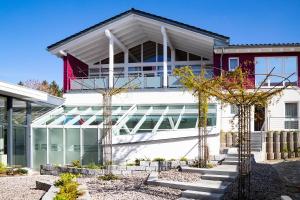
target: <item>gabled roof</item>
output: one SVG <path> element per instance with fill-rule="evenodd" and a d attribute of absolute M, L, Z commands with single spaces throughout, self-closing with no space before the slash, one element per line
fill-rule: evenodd
<path fill-rule="evenodd" d="M 195 32 L 214 38 L 228 41 L 229 37 L 216 33 L 209 31 L 193 26 L 173 20 L 169 19 L 149 13 L 139 10 L 133 8 L 129 10 L 115 16 L 99 23 L 92 26 L 72 35 L 47 47 L 47 50 L 51 50 L 57 47 L 73 40 L 84 35 L 109 24 L 125 17 L 129 15 L 134 14 L 152 19 L 182 28 Z"/>

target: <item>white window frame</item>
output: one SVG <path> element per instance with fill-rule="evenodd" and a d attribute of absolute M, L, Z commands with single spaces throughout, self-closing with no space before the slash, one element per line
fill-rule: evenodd
<path fill-rule="evenodd" d="M 285 102 L 284 103 L 284 130 L 298 130 L 299 128 L 300 123 L 299 122 L 299 102 L 295 101 L 287 101 Z M 297 106 L 297 117 L 295 118 L 287 118 L 286 115 L 286 104 L 288 103 L 295 103 Z M 298 121 L 298 128 L 296 129 L 286 129 L 285 126 L 285 122 L 288 121 Z"/>
<path fill-rule="evenodd" d="M 228 70 L 230 71 L 234 71 L 239 65 L 239 57 L 229 57 L 228 60 Z M 233 59 L 237 60 L 238 65 L 233 69 L 230 67 L 230 61 L 233 60 L 235 60 Z"/>

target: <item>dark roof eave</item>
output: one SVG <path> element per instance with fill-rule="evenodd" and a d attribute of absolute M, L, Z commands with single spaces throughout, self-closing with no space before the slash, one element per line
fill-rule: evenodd
<path fill-rule="evenodd" d="M 227 49 L 244 48 L 255 48 L 272 47 L 300 47 L 300 43 L 274 43 L 270 44 L 234 44 L 226 46 L 218 46 L 214 48 L 216 49 Z"/>
<path fill-rule="evenodd" d="M 146 17 L 166 23 L 182 28 L 199 33 L 222 40 L 229 40 L 230 38 L 226 36 L 212 32 L 193 26 L 173 20 L 159 16 L 153 14 L 138 10 L 132 8 L 131 10 L 128 10 L 115 16 L 103 21 L 83 30 L 68 37 L 55 43 L 48 46 L 47 49 L 49 51 L 67 42 L 69 42 L 80 37 L 84 34 L 86 34 L 115 21 L 125 17 L 131 14 L 136 14 L 141 16 Z"/>

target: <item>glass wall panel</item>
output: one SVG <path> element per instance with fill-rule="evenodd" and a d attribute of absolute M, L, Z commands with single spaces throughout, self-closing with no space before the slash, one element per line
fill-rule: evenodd
<path fill-rule="evenodd" d="M 151 41 L 150 41 L 143 43 L 143 62 L 156 62 L 156 43 Z"/>
<path fill-rule="evenodd" d="M 26 128 L 24 127 L 13 127 L 13 152 L 14 164 L 17 165 L 26 166 Z"/>
<path fill-rule="evenodd" d="M 92 163 L 98 163 L 98 129 L 95 129 L 89 128 L 87 129 L 83 129 L 83 153 L 82 164 L 85 165 Z"/>
<path fill-rule="evenodd" d="M 69 129 L 65 129 L 66 135 L 66 163 L 69 164 L 73 161 L 76 160 L 80 160 L 80 129 L 78 128 L 67 128 Z"/>
<path fill-rule="evenodd" d="M 130 49 L 129 50 L 129 63 L 137 63 L 141 62 L 141 45 L 139 45 L 134 47 Z"/>
<path fill-rule="evenodd" d="M 151 115 L 150 117 L 150 115 L 146 117 L 146 119 L 137 132 L 137 133 L 152 132 L 153 129 L 157 123 L 160 117 L 160 115 Z"/>
<path fill-rule="evenodd" d="M 176 49 L 175 52 L 175 60 L 178 61 L 187 61 L 187 52 Z"/>
<path fill-rule="evenodd" d="M 54 129 L 49 129 L 49 146 L 50 144 L 49 151 L 49 162 L 52 164 L 63 165 L 63 129 L 61 128 L 52 128 Z"/>
<path fill-rule="evenodd" d="M 13 99 L 13 124 L 20 125 L 25 125 L 26 123 L 26 103 L 25 101 L 21 101 L 16 99 Z"/>
<path fill-rule="evenodd" d="M 46 128 L 34 128 L 33 131 L 32 136 L 33 134 L 33 145 L 32 143 L 33 149 L 33 168 L 35 169 L 39 169 L 41 164 L 46 164 L 47 162 L 47 132 Z"/>
<path fill-rule="evenodd" d="M 157 43 L 158 47 L 157 52 L 158 50 L 157 61 L 159 62 L 163 62 L 163 45 L 158 43 L 158 45 Z M 170 61 L 171 61 L 171 51 L 169 47 L 167 49 L 167 60 Z"/>
<path fill-rule="evenodd" d="M 7 121 L 7 98 L 5 97 L 1 97 L 0 95 L 0 125 L 3 124 L 5 124 Z"/>
<path fill-rule="evenodd" d="M 183 115 L 182 117 L 178 128 L 181 129 L 191 128 L 195 128 L 196 126 L 197 119 L 197 115 Z"/>

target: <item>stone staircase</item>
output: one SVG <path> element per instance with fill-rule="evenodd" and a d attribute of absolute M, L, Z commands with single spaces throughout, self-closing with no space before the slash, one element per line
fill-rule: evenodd
<path fill-rule="evenodd" d="M 154 185 L 179 189 L 183 190 L 180 200 L 189 199 L 200 199 L 217 200 L 222 199 L 225 192 L 227 188 L 236 178 L 238 174 L 238 169 L 237 165 L 238 159 L 237 150 L 236 148 L 228 151 L 227 156 L 220 166 L 219 165 L 213 168 L 202 168 L 186 167 L 182 167 L 182 172 L 198 173 L 202 174 L 200 181 L 195 183 L 160 180 L 158 178 L 158 174 L 151 174 L 148 179 L 147 184 Z"/>

